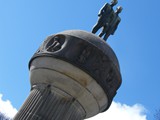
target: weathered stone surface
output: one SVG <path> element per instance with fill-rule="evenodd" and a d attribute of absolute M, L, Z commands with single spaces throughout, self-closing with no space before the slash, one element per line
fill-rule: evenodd
<path fill-rule="evenodd" d="M 52 57 L 63 60 L 70 63 L 75 66 L 83 70 L 96 80 L 97 83 L 102 87 L 106 94 L 108 98 L 109 102 L 108 107 L 105 109 L 109 108 L 110 105 L 114 96 L 115 96 L 117 90 L 121 84 L 121 78 L 119 64 L 117 58 L 115 54 L 108 44 L 105 42 L 100 38 L 90 33 L 84 31 L 76 30 L 68 30 L 70 31 L 66 31 L 53 35 L 52 35 L 47 38 L 39 49 L 37 53 L 32 57 L 31 61 L 38 57 L 49 56 L 47 57 Z M 47 49 L 52 46 L 50 45 L 54 45 L 52 49 L 55 49 L 51 51 Z M 58 41 L 57 45 L 55 45 L 55 39 L 56 37 L 56 42 Z"/>
<path fill-rule="evenodd" d="M 91 117 L 95 115 L 108 109 L 111 104 L 112 100 L 121 84 L 121 77 L 119 65 L 117 58 L 115 54 L 108 44 L 104 42 L 104 40 L 94 35 L 94 34 L 83 31 L 77 30 L 70 30 L 49 36 L 43 43 L 36 52 L 31 59 L 29 63 L 30 74 L 31 92 L 28 98 L 19 111 L 14 120 L 52 120 L 79 120 Z"/>

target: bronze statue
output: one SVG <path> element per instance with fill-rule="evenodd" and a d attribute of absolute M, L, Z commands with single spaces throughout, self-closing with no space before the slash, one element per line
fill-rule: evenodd
<path fill-rule="evenodd" d="M 107 3 L 101 8 L 98 14 L 99 18 L 97 23 L 93 28 L 92 33 L 95 33 L 102 27 L 107 23 L 110 23 L 108 22 L 112 19 L 110 19 L 110 15 L 114 12 L 113 10 L 113 6 L 114 6 L 119 2 L 116 0 L 114 0 L 110 3 L 112 4 Z"/>
<path fill-rule="evenodd" d="M 98 14 L 99 18 L 97 23 L 94 26 L 92 30 L 92 33 L 96 34 L 95 33 L 101 28 L 103 28 L 100 34 L 99 33 L 99 37 L 102 37 L 104 34 L 104 36 L 103 40 L 104 38 L 105 42 L 111 33 L 113 35 L 118 26 L 118 25 L 121 20 L 119 16 L 117 15 L 122 11 L 122 7 L 117 7 L 117 9 L 114 13 L 113 7 L 119 2 L 116 0 L 112 0 L 111 3 L 112 4 L 107 3 L 101 8 Z"/>
<path fill-rule="evenodd" d="M 117 11 L 116 9 L 115 14 L 113 14 L 112 18 L 113 18 L 111 22 L 110 23 L 106 23 L 103 27 L 102 31 L 99 35 L 99 37 L 102 37 L 104 35 L 103 39 L 106 41 L 109 36 L 110 35 L 114 35 L 115 32 L 117 28 L 119 23 L 120 23 L 121 19 L 118 15 L 120 12 L 121 14 L 122 8 L 120 5 L 118 8 L 117 6 Z"/>

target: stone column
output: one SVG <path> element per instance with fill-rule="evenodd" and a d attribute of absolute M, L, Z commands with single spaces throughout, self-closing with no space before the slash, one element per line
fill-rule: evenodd
<path fill-rule="evenodd" d="M 84 118 L 85 114 L 85 112 L 81 105 L 79 104 L 77 100 L 70 95 L 61 90 L 54 87 L 50 85 L 44 84 L 41 84 L 33 86 L 29 96 L 17 114 L 14 119 L 17 120 L 81 120 Z"/>

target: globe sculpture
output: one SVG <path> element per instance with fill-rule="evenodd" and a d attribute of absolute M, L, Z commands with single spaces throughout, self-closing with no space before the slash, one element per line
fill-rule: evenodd
<path fill-rule="evenodd" d="M 109 108 L 116 93 L 121 84 L 121 77 L 119 65 L 117 58 L 114 52 L 110 46 L 101 38 L 92 33 L 80 30 L 68 30 L 50 36 L 46 38 L 46 39 L 36 52 L 31 59 L 29 63 L 30 77 L 31 90 L 29 95 L 25 102 L 20 109 L 14 118 L 14 120 L 81 120 L 92 117 L 100 113 L 105 111 Z"/>

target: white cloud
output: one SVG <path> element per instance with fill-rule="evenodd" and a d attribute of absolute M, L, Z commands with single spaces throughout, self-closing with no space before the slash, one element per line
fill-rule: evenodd
<path fill-rule="evenodd" d="M 132 106 L 128 106 L 128 105 L 115 102 L 114 101 L 108 111 L 101 113 L 98 115 L 92 118 L 86 119 L 87 120 L 147 120 L 146 116 L 145 112 L 146 114 L 146 112 L 145 108 L 141 105 L 140 104 L 136 104 Z"/>
<path fill-rule="evenodd" d="M 0 94 L 0 112 L 7 116 L 7 117 L 12 118 L 13 118 L 16 113 L 17 113 L 17 110 L 14 108 L 9 100 L 4 101 L 3 99 L 2 101 L 2 96 L 4 95 Z"/>

